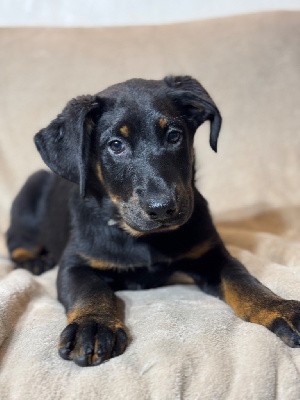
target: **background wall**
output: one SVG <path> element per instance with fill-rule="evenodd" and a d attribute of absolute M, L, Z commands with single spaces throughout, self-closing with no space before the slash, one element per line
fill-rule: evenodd
<path fill-rule="evenodd" d="M 41 26 L 45 25 L 52 26 L 99 26 L 153 24 L 168 22 L 184 21 L 266 10 L 291 10 L 300 9 L 300 0 L 245 0 L 241 1 L 235 0 L 212 0 L 208 1 L 202 0 L 0 0 L 0 26 Z"/>

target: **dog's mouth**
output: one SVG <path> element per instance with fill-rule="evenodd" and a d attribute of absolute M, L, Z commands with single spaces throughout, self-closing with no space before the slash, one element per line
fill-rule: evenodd
<path fill-rule="evenodd" d="M 147 221 L 141 221 L 143 222 L 138 224 L 135 222 L 131 221 L 125 220 L 127 221 L 123 220 L 127 225 L 136 230 L 142 233 L 147 233 L 178 229 L 177 228 L 181 226 L 183 222 L 181 220 L 177 219 L 176 220 L 167 222 L 163 221 L 162 222 L 158 221 L 154 223 Z"/>
<path fill-rule="evenodd" d="M 177 193 L 176 202 L 162 203 L 149 202 L 145 204 L 137 195 L 132 196 L 128 199 L 123 199 L 120 197 L 115 196 L 113 202 L 116 207 L 117 214 L 115 215 L 116 223 L 123 229 L 134 236 L 140 236 L 149 235 L 153 233 L 159 233 L 176 230 L 187 222 L 190 218 L 194 209 L 194 192 L 192 186 L 187 186 L 179 193 Z"/>
<path fill-rule="evenodd" d="M 193 205 L 192 201 L 188 201 L 180 210 L 175 217 L 162 220 L 157 219 L 153 220 L 146 216 L 142 209 L 135 208 L 134 213 L 131 207 L 129 207 L 125 204 L 119 208 L 120 217 L 119 225 L 125 230 L 131 234 L 135 236 L 139 236 L 148 235 L 154 233 L 159 233 L 176 230 L 187 222 L 191 216 L 193 211 Z"/>
<path fill-rule="evenodd" d="M 129 233 L 134 236 L 141 236 L 148 235 L 156 233 L 161 233 L 171 231 L 173 231 L 179 228 L 179 227 L 183 224 L 178 222 L 170 223 L 164 223 L 156 224 L 151 226 L 148 224 L 143 224 L 142 226 L 127 220 L 123 219 L 122 219 L 119 224 L 123 229 Z"/>

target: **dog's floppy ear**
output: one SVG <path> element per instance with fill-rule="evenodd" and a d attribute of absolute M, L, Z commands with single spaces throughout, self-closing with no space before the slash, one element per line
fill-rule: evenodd
<path fill-rule="evenodd" d="M 175 102 L 179 107 L 181 111 L 193 126 L 196 129 L 205 121 L 209 120 L 211 124 L 210 133 L 210 147 L 217 153 L 217 143 L 222 121 L 220 113 L 214 102 L 200 83 L 195 79 L 189 76 L 167 76 L 164 80 L 169 87 L 171 88 L 170 95 Z"/>
<path fill-rule="evenodd" d="M 81 196 L 85 195 L 85 185 L 87 177 L 89 152 L 90 148 L 91 135 L 97 116 L 100 112 L 101 100 L 95 96 L 86 95 L 88 96 L 80 96 L 70 101 L 59 115 L 45 128 L 39 131 L 35 136 L 34 140 L 37 148 L 46 164 L 52 171 L 66 179 L 79 184 Z"/>

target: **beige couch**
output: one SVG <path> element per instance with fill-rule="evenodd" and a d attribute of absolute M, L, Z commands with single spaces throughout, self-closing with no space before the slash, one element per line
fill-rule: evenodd
<path fill-rule="evenodd" d="M 119 292 L 126 305 L 126 323 L 132 333 L 132 342 L 125 354 L 97 367 L 83 369 L 57 356 L 57 338 L 65 323 L 64 310 L 56 299 L 55 281 L 57 268 L 37 278 L 22 270 L 14 271 L 6 256 L 3 233 L 7 227 L 10 203 L 20 186 L 31 172 L 44 166 L 32 142 L 33 134 L 48 123 L 62 108 L 67 100 L 76 95 L 96 92 L 110 84 L 133 77 L 160 78 L 167 74 L 190 74 L 199 79 L 211 94 L 223 114 L 224 122 L 217 156 L 210 149 L 208 143 L 208 126 L 202 126 L 195 141 L 198 168 L 197 181 L 210 204 L 221 234 L 229 248 L 260 280 L 279 295 L 300 300 L 300 84 L 300 12 L 282 12 L 251 15 L 167 26 L 93 29 L 0 29 L 0 227 L 1 231 L 0 254 L 0 399 L 90 399 L 153 399 L 158 400 L 195 399 L 280 399 L 295 400 L 300 398 L 300 349 L 290 349 L 263 327 L 242 321 L 221 301 L 203 293 L 194 286 L 177 285 L 153 290 Z"/>

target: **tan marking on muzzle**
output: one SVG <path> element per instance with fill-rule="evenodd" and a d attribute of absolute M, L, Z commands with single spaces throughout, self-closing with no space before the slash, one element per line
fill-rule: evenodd
<path fill-rule="evenodd" d="M 173 231 L 179 228 L 181 226 L 179 225 L 174 225 L 172 226 L 159 229 L 160 228 L 144 232 L 138 231 L 132 228 L 122 220 L 122 221 L 119 222 L 119 226 L 128 233 L 132 236 L 137 237 L 145 236 L 150 235 L 154 233 L 161 233 L 165 232 L 166 233 L 170 231 Z"/>
<path fill-rule="evenodd" d="M 119 222 L 119 226 L 128 233 L 132 236 L 135 237 L 140 237 L 145 235 L 146 233 L 138 231 L 130 227 L 126 222 L 122 220 L 122 221 Z"/>

